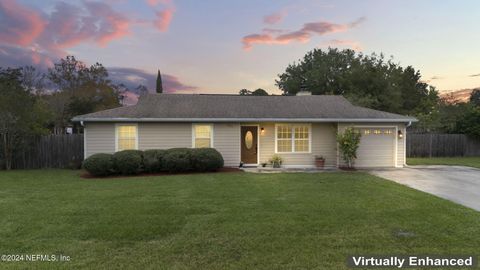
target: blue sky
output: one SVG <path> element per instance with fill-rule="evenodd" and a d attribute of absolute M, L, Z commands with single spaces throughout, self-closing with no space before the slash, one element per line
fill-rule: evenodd
<path fill-rule="evenodd" d="M 403 65 L 411 65 L 420 70 L 424 80 L 442 90 L 449 90 L 476 87 L 480 86 L 480 76 L 472 76 L 480 73 L 479 35 L 476 28 L 480 25 L 480 1 L 399 1 L 306 1 L 257 1 L 140 0 L 136 1 L 114 0 L 100 2 L 90 1 L 55 1 L 0 0 L 0 59 L 2 66 L 32 64 L 48 67 L 60 57 L 71 54 L 88 63 L 101 62 L 124 80 L 151 85 L 157 69 L 161 69 L 173 92 L 236 93 L 242 88 L 254 89 L 263 88 L 272 93 L 280 93 L 274 84 L 278 73 L 282 72 L 288 64 L 300 58 L 310 49 L 327 47 L 352 48 L 367 53 L 382 52 L 387 56 L 393 55 L 395 60 Z"/>

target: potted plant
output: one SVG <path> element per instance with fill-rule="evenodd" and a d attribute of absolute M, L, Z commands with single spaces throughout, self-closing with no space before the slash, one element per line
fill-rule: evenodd
<path fill-rule="evenodd" d="M 280 168 L 282 164 L 283 160 L 281 156 L 275 154 L 275 156 L 274 154 L 270 160 L 271 165 L 272 163 L 273 168 Z"/>
<path fill-rule="evenodd" d="M 315 156 L 315 164 L 317 168 L 324 168 L 325 162 L 325 158 L 322 156 Z"/>

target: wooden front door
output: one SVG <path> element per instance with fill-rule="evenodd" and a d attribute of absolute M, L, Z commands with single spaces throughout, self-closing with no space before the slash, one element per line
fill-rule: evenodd
<path fill-rule="evenodd" d="M 257 156 L 258 152 L 258 126 L 241 126 L 241 161 L 245 164 L 257 164 L 258 162 Z"/>

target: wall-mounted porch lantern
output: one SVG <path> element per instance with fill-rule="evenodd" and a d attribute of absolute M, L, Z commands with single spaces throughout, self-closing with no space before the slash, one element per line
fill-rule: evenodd
<path fill-rule="evenodd" d="M 403 134 L 401 130 L 398 130 L 398 138 L 402 139 L 403 138 Z"/>

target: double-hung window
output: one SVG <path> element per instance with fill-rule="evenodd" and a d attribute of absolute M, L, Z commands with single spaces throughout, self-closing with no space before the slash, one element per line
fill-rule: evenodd
<path fill-rule="evenodd" d="M 305 125 L 278 124 L 276 127 L 276 153 L 306 153 L 310 152 L 310 135 L 311 137 L 310 130 L 311 129 L 310 125 Z"/>
<path fill-rule="evenodd" d="M 137 149 L 138 146 L 137 141 L 138 132 L 137 131 L 137 125 L 117 125 L 116 130 L 116 151 L 128 150 L 133 149 Z"/>
<path fill-rule="evenodd" d="M 208 148 L 213 146 L 212 139 L 212 125 L 208 124 L 195 124 L 193 127 L 193 148 Z"/>

